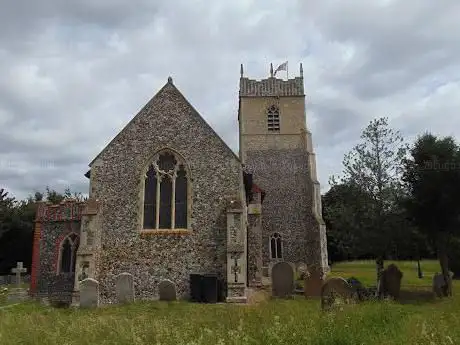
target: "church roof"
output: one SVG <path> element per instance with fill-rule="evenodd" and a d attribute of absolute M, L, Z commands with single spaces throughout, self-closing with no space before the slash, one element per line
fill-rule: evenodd
<path fill-rule="evenodd" d="M 165 89 L 169 88 L 173 88 L 177 93 L 183 100 L 185 104 L 189 106 L 192 111 L 192 116 L 196 116 L 203 124 L 205 126 L 210 130 L 212 134 L 216 136 L 234 157 L 239 161 L 240 161 L 239 157 L 235 153 L 215 131 L 206 121 L 199 113 L 190 103 L 187 99 L 173 83 L 172 78 L 168 76 L 168 81 L 146 104 L 128 123 L 104 148 L 90 163 L 89 166 L 91 167 L 94 163 L 106 150 L 130 125 L 137 117 L 141 115 L 148 106 L 157 98 L 162 96 Z M 84 175 L 89 178 L 90 174 L 90 170 Z"/>

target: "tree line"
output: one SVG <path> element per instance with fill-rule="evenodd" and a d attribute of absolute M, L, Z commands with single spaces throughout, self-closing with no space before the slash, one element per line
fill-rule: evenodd
<path fill-rule="evenodd" d="M 68 188 L 62 194 L 56 191 L 47 187 L 45 192 L 36 192 L 28 197 L 24 200 L 17 200 L 13 197 L 4 189 L 0 189 L 0 275 L 11 274 L 11 268 L 15 266 L 17 261 L 22 261 L 25 267 L 30 269 L 32 257 L 33 234 L 35 215 L 37 208 L 37 203 L 41 201 L 46 201 L 56 205 L 66 198 L 71 198 L 83 201 L 84 197 L 81 193 L 73 192 Z"/>
<path fill-rule="evenodd" d="M 343 170 L 340 176 L 333 176 L 330 180 L 331 189 L 322 196 L 323 214 L 327 229 L 328 238 L 329 260 L 337 261 L 375 258 L 377 284 L 380 279 L 384 266 L 384 260 L 391 259 L 408 260 L 419 260 L 423 258 L 438 258 L 445 281 L 450 282 L 449 270 L 460 276 L 460 147 L 452 137 L 439 137 L 427 132 L 421 135 L 410 145 L 406 143 L 400 132 L 390 128 L 387 118 L 380 118 L 371 121 L 363 131 L 359 143 L 343 158 Z M 451 294 L 450 286 L 447 294 Z"/>

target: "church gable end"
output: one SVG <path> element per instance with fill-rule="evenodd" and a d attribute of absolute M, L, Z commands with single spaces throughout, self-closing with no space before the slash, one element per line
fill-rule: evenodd
<path fill-rule="evenodd" d="M 167 278 L 176 284 L 178 295 L 184 296 L 189 293 L 189 277 L 191 272 L 214 273 L 226 278 L 226 234 L 227 228 L 226 209 L 228 196 L 242 196 L 242 167 L 238 158 L 188 102 L 170 80 L 114 139 L 91 164 L 90 196 L 101 201 L 102 209 L 101 228 L 103 248 L 100 257 L 100 269 L 95 276 L 103 287 L 101 291 L 103 301 L 114 300 L 113 277 L 123 272 L 130 272 L 138 282 L 139 298 L 158 295 L 159 282 Z"/>
<path fill-rule="evenodd" d="M 157 93 L 90 163 L 90 167 L 96 162 L 100 160 L 105 160 L 107 155 L 114 151 L 119 151 L 121 145 L 125 145 L 132 146 L 131 139 L 140 140 L 153 139 L 167 143 L 168 139 L 186 136 L 191 139 L 197 134 L 196 132 L 199 128 L 207 138 L 207 140 L 213 140 L 214 144 L 219 146 L 232 159 L 240 160 L 235 154 L 195 109 L 188 101 L 172 82 L 172 78 L 168 78 L 168 81 Z M 152 137 L 158 127 L 164 130 L 157 137 L 153 138 Z M 153 131 L 147 131 L 150 127 Z"/>

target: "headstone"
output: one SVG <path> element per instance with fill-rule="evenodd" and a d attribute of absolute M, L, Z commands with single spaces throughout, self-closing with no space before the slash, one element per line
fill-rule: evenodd
<path fill-rule="evenodd" d="M 351 277 L 346 280 L 351 287 L 355 290 L 360 301 L 366 300 L 370 298 L 372 296 L 372 292 L 363 285 L 358 279 L 354 277 Z"/>
<path fill-rule="evenodd" d="M 345 279 L 338 277 L 334 277 L 328 279 L 323 285 L 321 291 L 321 306 L 324 311 L 331 308 L 340 301 L 347 303 L 354 302 L 357 298 L 357 294 L 355 290 Z"/>
<path fill-rule="evenodd" d="M 443 274 L 438 272 L 433 277 L 432 289 L 436 296 L 441 298 L 442 297 L 447 296 L 447 290 L 448 286 L 445 281 Z M 449 276 L 452 281 L 453 273 L 449 272 Z"/>
<path fill-rule="evenodd" d="M 72 300 L 72 295 L 74 284 L 73 275 L 67 276 L 58 276 L 49 282 L 48 289 L 48 299 L 50 303 L 53 307 L 63 308 L 71 306 Z"/>
<path fill-rule="evenodd" d="M 160 282 L 159 287 L 159 299 L 162 301 L 174 301 L 177 299 L 176 292 L 176 287 L 175 285 L 172 281 L 168 280 L 164 280 Z"/>
<path fill-rule="evenodd" d="M 272 271 L 271 277 L 272 281 L 272 295 L 275 297 L 288 297 L 292 295 L 294 291 L 294 272 L 290 264 L 286 262 L 279 262 L 273 266 Z"/>
<path fill-rule="evenodd" d="M 11 269 L 12 273 L 15 273 L 16 275 L 16 282 L 17 288 L 20 288 L 21 286 L 21 274 L 27 272 L 27 269 L 23 267 L 23 262 L 17 262 L 17 264 L 16 268 Z"/>
<path fill-rule="evenodd" d="M 97 280 L 91 278 L 87 278 L 80 282 L 80 308 L 93 308 L 99 306 L 99 284 Z"/>
<path fill-rule="evenodd" d="M 382 276 L 381 281 L 382 286 L 384 295 L 392 297 L 396 299 L 399 298 L 401 286 L 401 282 L 403 274 L 396 265 L 390 264 L 383 272 Z"/>
<path fill-rule="evenodd" d="M 20 288 L 13 288 L 8 291 L 7 300 L 10 302 L 21 302 L 27 300 L 29 296 L 28 297 L 28 292 L 26 289 Z"/>
<path fill-rule="evenodd" d="M 129 303 L 134 302 L 135 298 L 134 282 L 132 274 L 124 272 L 118 275 L 116 279 L 116 293 L 117 299 L 119 303 Z"/>
<path fill-rule="evenodd" d="M 311 297 L 321 297 L 321 289 L 323 285 L 324 280 L 323 279 L 323 275 L 322 270 L 313 267 L 305 274 L 304 285 L 304 295 L 306 298 Z"/>

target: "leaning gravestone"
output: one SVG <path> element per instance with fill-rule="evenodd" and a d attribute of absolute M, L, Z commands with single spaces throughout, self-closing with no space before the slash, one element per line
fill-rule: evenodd
<path fill-rule="evenodd" d="M 272 271 L 271 277 L 272 283 L 272 295 L 275 297 L 288 297 L 292 295 L 294 291 L 294 272 L 290 264 L 286 262 L 279 262 L 273 266 Z"/>
<path fill-rule="evenodd" d="M 177 299 L 176 292 L 176 287 L 174 283 L 172 281 L 168 280 L 164 280 L 160 282 L 159 287 L 159 297 L 160 301 L 174 301 Z"/>
<path fill-rule="evenodd" d="M 323 275 L 322 270 L 318 269 L 314 267 L 311 267 L 307 273 L 305 274 L 304 285 L 304 295 L 306 298 L 313 297 L 321 297 L 321 289 L 323 285 L 324 280 L 323 279 Z"/>
<path fill-rule="evenodd" d="M 116 279 L 116 293 L 117 299 L 119 303 L 129 303 L 134 302 L 135 298 L 134 282 L 132 274 L 124 272 L 118 275 Z"/>
<path fill-rule="evenodd" d="M 370 298 L 372 294 L 371 293 L 358 279 L 354 277 L 351 277 L 347 279 L 348 284 L 356 291 L 359 300 L 362 301 L 366 300 Z"/>
<path fill-rule="evenodd" d="M 345 279 L 338 277 L 334 277 L 327 280 L 323 285 L 321 291 L 321 306 L 323 310 L 327 310 L 331 308 L 340 301 L 342 301 L 345 303 L 350 303 L 357 300 L 357 295 L 356 291 Z"/>
<path fill-rule="evenodd" d="M 441 298 L 447 295 L 448 285 L 445 281 L 443 274 L 438 272 L 433 277 L 433 283 L 432 287 L 433 291 L 437 297 Z M 454 274 L 451 272 L 449 272 L 449 277 L 451 281 Z"/>
<path fill-rule="evenodd" d="M 97 280 L 91 278 L 87 278 L 80 282 L 80 308 L 93 308 L 99 306 L 99 284 Z"/>
<path fill-rule="evenodd" d="M 399 298 L 401 286 L 401 282 L 403 274 L 396 265 L 390 264 L 383 272 L 382 277 L 382 281 L 381 283 L 383 288 L 383 292 L 385 296 L 389 296 L 395 298 L 395 299 Z"/>

